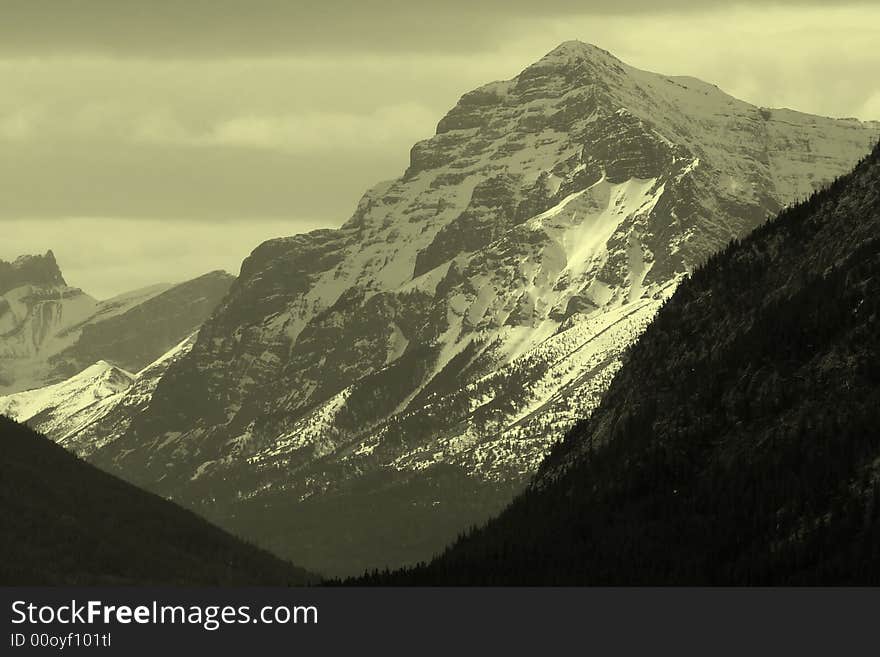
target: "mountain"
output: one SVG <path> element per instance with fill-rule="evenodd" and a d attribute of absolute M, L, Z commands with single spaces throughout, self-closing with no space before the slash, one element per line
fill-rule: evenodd
<path fill-rule="evenodd" d="M 0 260 L 0 294 L 5 294 L 9 291 L 25 285 L 34 285 L 46 287 L 65 287 L 66 283 L 55 259 L 54 253 L 50 250 L 44 256 L 34 255 L 21 256 L 11 263 Z"/>
<path fill-rule="evenodd" d="M 100 359 L 106 359 L 129 371 L 139 371 L 189 335 L 210 315 L 230 288 L 234 277 L 224 271 L 214 271 L 172 287 L 142 302 L 121 314 L 84 326 L 78 342 L 52 358 L 55 373 L 71 375 Z"/>
<path fill-rule="evenodd" d="M 50 361 L 51 357 L 76 343 L 84 326 L 124 312 L 149 298 L 166 290 L 169 286 L 159 285 L 125 294 L 103 302 L 98 301 L 78 288 L 68 286 L 51 250 L 44 256 L 21 256 L 11 263 L 0 261 L 0 394 L 15 392 L 37 387 L 63 379 L 64 375 L 55 374 Z"/>
<path fill-rule="evenodd" d="M 56 442 L 64 445 L 70 437 L 77 434 L 94 421 L 104 408 L 130 387 L 136 378 L 133 374 L 112 365 L 104 361 L 99 361 L 68 380 L 49 386 L 0 397 L 0 413 L 14 420 L 28 423 L 33 428 L 51 435 Z"/>
<path fill-rule="evenodd" d="M 189 352 L 195 340 L 195 332 L 145 368 L 133 374 L 101 360 L 70 378 L 57 384 L 0 397 L 0 413 L 5 415 L 51 437 L 56 442 L 84 458 L 124 435 L 134 417 L 146 411 L 158 382 L 171 364 Z"/>
<path fill-rule="evenodd" d="M 301 585 L 315 580 L 313 576 L 227 534 L 194 515 L 158 497 L 138 489 L 83 462 L 49 440 L 0 415 L 0 502 L 4 511 L 0 519 L 0 583 L 4 585 L 230 585 L 280 584 Z"/>
<path fill-rule="evenodd" d="M 552 450 L 529 489 L 497 519 L 463 539 L 433 563 L 414 570 L 366 579 L 370 583 L 467 584 L 609 584 L 878 585 L 880 578 L 880 299 L 875 291 L 880 275 L 880 144 L 856 170 L 713 257 L 680 286 L 630 352 L 598 409 Z"/>
<path fill-rule="evenodd" d="M 194 331 L 214 309 L 231 285 L 233 277 L 223 272 L 214 272 L 178 285 L 161 284 L 120 295 L 105 301 L 98 301 L 81 290 L 67 285 L 53 254 L 51 250 L 44 256 L 22 256 L 12 263 L 0 262 L 0 394 L 10 394 L 59 382 L 104 359 L 125 370 L 137 372 Z"/>
<path fill-rule="evenodd" d="M 367 192 L 343 227 L 264 242 L 246 259 L 229 293 L 200 330 L 191 350 L 169 366 L 141 414 L 127 415 L 125 434 L 89 454 L 90 461 L 200 512 L 225 527 L 256 539 L 299 564 L 332 574 L 424 560 L 444 547 L 458 532 L 497 513 L 528 481 L 553 443 L 579 418 L 589 415 L 620 365 L 620 357 L 688 272 L 725 244 L 853 166 L 880 134 L 880 124 L 831 119 L 749 105 L 700 80 L 643 72 L 590 45 L 568 41 L 514 78 L 469 91 L 439 123 L 434 137 L 414 145 L 406 173 Z"/>

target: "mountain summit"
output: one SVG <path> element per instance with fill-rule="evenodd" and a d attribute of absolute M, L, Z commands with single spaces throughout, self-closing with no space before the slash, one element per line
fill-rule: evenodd
<path fill-rule="evenodd" d="M 0 294 L 4 294 L 10 290 L 25 285 L 31 285 L 51 287 L 66 287 L 66 283 L 63 277 L 52 250 L 48 250 L 45 255 L 24 255 L 19 257 L 11 263 L 0 260 Z"/>
<path fill-rule="evenodd" d="M 152 490 L 171 497 L 311 568 L 335 574 L 428 558 L 462 529 L 501 508 L 535 471 L 550 446 L 579 418 L 590 414 L 620 364 L 620 357 L 687 273 L 728 242 L 852 167 L 880 134 L 880 125 L 754 107 L 702 81 L 641 71 L 592 46 L 568 41 L 509 81 L 492 82 L 464 95 L 438 124 L 435 136 L 414 145 L 404 175 L 369 189 L 343 227 L 269 241 L 259 246 L 243 263 L 240 276 L 187 352 L 168 366 L 143 412 L 123 424 L 127 428 L 89 456 L 94 462 Z"/>

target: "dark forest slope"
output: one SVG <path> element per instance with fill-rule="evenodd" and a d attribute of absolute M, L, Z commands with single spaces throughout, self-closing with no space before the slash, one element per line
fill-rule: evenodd
<path fill-rule="evenodd" d="M 231 536 L 192 514 L 154 495 L 138 489 L 83 462 L 49 440 L 0 415 L 0 585 L 140 585 L 153 584 L 198 585 L 304 584 L 311 578 L 306 573 Z"/>
<path fill-rule="evenodd" d="M 412 584 L 880 584 L 880 245 L 880 146 L 851 173 L 715 256 L 683 283 L 630 353 L 598 410 L 557 445 L 528 491 L 485 528 L 470 533 L 434 562 L 416 569 L 366 578 L 366 582 Z"/>

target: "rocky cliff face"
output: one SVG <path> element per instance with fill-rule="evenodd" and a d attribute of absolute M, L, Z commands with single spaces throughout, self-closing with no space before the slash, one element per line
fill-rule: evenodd
<path fill-rule="evenodd" d="M 22 256 L 12 263 L 0 262 L 0 394 L 11 394 L 61 382 L 103 359 L 124 370 L 137 372 L 196 330 L 217 305 L 230 287 L 233 277 L 223 272 L 214 272 L 178 285 L 160 284 L 99 301 L 79 289 L 67 285 L 51 251 L 44 256 Z"/>
<path fill-rule="evenodd" d="M 147 407 L 116 440 L 91 455 L 95 462 L 155 491 L 168 495 L 312 568 L 338 573 L 429 557 L 460 530 L 498 508 L 532 473 L 549 447 L 576 418 L 588 415 L 619 366 L 620 356 L 685 274 L 722 245 L 849 168 L 870 149 L 880 125 L 752 107 L 697 79 L 664 76 L 634 69 L 596 47 L 567 42 L 511 80 L 492 83 L 469 93 L 440 121 L 435 137 L 414 145 L 405 175 L 370 189 L 343 227 L 270 241 L 253 251 L 224 302 L 202 328 L 190 352 L 169 366 Z"/>
<path fill-rule="evenodd" d="M 44 256 L 30 255 L 21 256 L 11 263 L 0 260 L 0 294 L 4 294 L 11 290 L 26 285 L 33 285 L 45 287 L 65 287 L 66 283 L 58 266 L 53 252 L 49 250 Z"/>
<path fill-rule="evenodd" d="M 163 291 L 166 287 L 162 286 L 136 291 L 101 303 L 79 289 L 67 285 L 51 251 L 44 256 L 23 256 L 10 263 L 0 262 L 0 394 L 12 393 L 41 386 L 61 380 L 65 375 L 53 372 L 52 357 L 76 344 L 85 326 L 122 313 L 148 298 Z"/>

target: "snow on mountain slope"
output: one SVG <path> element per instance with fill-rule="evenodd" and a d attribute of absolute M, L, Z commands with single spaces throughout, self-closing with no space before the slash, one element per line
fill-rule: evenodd
<path fill-rule="evenodd" d="M 101 413 L 80 430 L 70 435 L 64 445 L 81 456 L 86 457 L 96 451 L 106 447 L 123 436 L 128 429 L 133 418 L 145 412 L 148 408 L 157 385 L 168 369 L 177 361 L 185 356 L 193 346 L 198 333 L 193 333 L 149 365 L 135 375 L 131 386 L 101 408 Z M 51 432 L 47 435 L 53 436 Z"/>
<path fill-rule="evenodd" d="M 57 384 L 0 397 L 0 413 L 28 425 L 82 456 L 87 456 L 96 450 L 107 446 L 124 433 L 132 415 L 144 411 L 160 378 L 171 364 L 188 352 L 195 340 L 194 333 L 137 374 L 127 372 L 104 361 L 100 361 L 68 379 Z"/>
<path fill-rule="evenodd" d="M 65 444 L 70 436 L 79 432 L 96 418 L 105 413 L 109 405 L 113 404 L 118 396 L 130 387 L 135 378 L 132 374 L 115 367 L 104 361 L 100 361 L 66 381 L 43 388 L 17 393 L 0 398 L 0 412 L 19 422 L 27 423 L 52 437 L 61 444 Z"/>
<path fill-rule="evenodd" d="M 166 284 L 153 286 L 121 295 L 105 301 L 98 301 L 79 289 L 67 285 L 55 260 L 54 254 L 50 251 L 44 256 L 22 256 L 12 263 L 0 262 L 0 393 L 10 393 L 42 386 L 65 378 L 54 373 L 53 358 L 76 344 L 86 326 L 100 322 L 121 314 L 172 287 Z"/>
<path fill-rule="evenodd" d="M 201 330 L 192 350 L 168 367 L 144 412 L 133 417 L 124 435 L 91 455 L 95 463 L 203 512 L 235 531 L 247 531 L 310 568 L 384 567 L 382 522 L 391 518 L 390 503 L 400 503 L 393 517 L 406 526 L 425 527 L 400 559 L 424 558 L 485 511 L 456 495 L 475 483 L 522 485 L 553 441 L 591 409 L 619 366 L 621 355 L 688 271 L 735 236 L 744 234 L 781 208 L 849 168 L 871 148 L 880 125 L 753 107 L 702 81 L 639 71 L 587 43 L 567 42 L 511 80 L 494 82 L 468 93 L 438 124 L 435 136 L 413 146 L 407 172 L 368 191 L 343 227 L 265 242 L 247 258 L 229 294 Z M 344 530 L 358 546 L 329 565 L 329 551 L 346 549 L 336 533 L 350 504 L 383 495 L 372 524 Z M 448 510 L 444 526 L 425 521 L 437 507 Z M 323 522 L 305 523 L 304 508 L 312 509 Z"/>
<path fill-rule="evenodd" d="M 51 251 L 44 256 L 25 256 L 12 263 L 0 263 L 0 382 L 0 394 L 17 392 L 63 381 L 99 360 L 105 360 L 123 369 L 134 370 L 142 368 L 196 329 L 213 310 L 230 287 L 233 277 L 224 272 L 213 272 L 180 284 L 159 284 L 123 294 L 104 301 L 98 301 L 78 289 L 67 286 Z"/>

